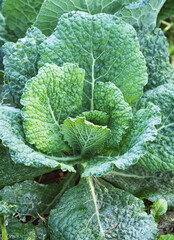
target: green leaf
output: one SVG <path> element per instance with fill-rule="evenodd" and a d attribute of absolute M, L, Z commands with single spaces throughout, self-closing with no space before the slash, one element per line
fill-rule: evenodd
<path fill-rule="evenodd" d="M 0 110 L 0 139 L 2 139 L 2 141 L 3 145 L 9 148 L 11 157 L 13 161 L 17 164 L 24 164 L 25 166 L 29 166 L 33 167 L 38 170 L 38 175 L 41 175 L 42 171 L 44 173 L 49 172 L 54 169 L 56 169 L 60 168 L 64 171 L 69 170 L 67 171 L 73 172 L 75 171 L 71 164 L 66 165 L 66 164 L 60 162 L 60 160 L 63 161 L 68 159 L 73 161 L 74 157 L 54 157 L 47 155 L 45 155 L 39 152 L 27 145 L 25 141 L 23 132 L 21 114 L 19 109 L 17 109 L 10 107 L 2 107 L 1 105 Z M 75 157 L 75 159 L 79 158 L 80 157 Z"/>
<path fill-rule="evenodd" d="M 149 201 L 154 202 L 158 200 L 159 199 L 164 199 L 166 200 L 168 205 L 168 209 L 174 209 L 174 172 L 170 172 L 162 173 L 161 172 L 153 173 L 141 167 L 136 164 L 135 166 L 131 166 L 127 169 L 125 170 L 115 169 L 102 177 L 114 185 L 131 193 L 137 197 L 142 198 L 148 199 Z"/>
<path fill-rule="evenodd" d="M 0 190 L 0 198 L 6 203 L 10 205 L 17 205 L 17 207 L 16 211 L 18 215 L 18 216 L 21 220 L 25 221 L 26 215 L 32 216 L 33 217 L 38 218 L 38 212 L 41 216 L 43 211 L 48 208 L 50 203 L 54 200 L 55 196 L 58 194 L 59 190 L 58 184 L 53 184 L 45 185 L 29 180 L 31 181 L 25 181 L 21 183 L 17 183 L 11 186 L 7 186 Z"/>
<path fill-rule="evenodd" d="M 20 1 L 16 0 L 10 1 L 12 0 L 4 0 L 3 3 L 3 5 L 2 12 L 6 19 L 6 24 L 8 25 L 8 29 L 17 37 L 15 38 L 23 37 L 28 27 L 32 25 L 34 22 L 41 6 L 43 1 L 44 0 L 26 0 L 28 1 L 22 0 Z"/>
<path fill-rule="evenodd" d="M 153 104 L 149 104 L 146 109 L 142 109 L 136 112 L 133 118 L 129 128 L 123 138 L 120 144 L 118 151 L 109 151 L 99 156 L 94 157 L 87 161 L 84 165 L 84 171 L 82 176 L 89 176 L 93 175 L 97 177 L 105 174 L 113 170 L 114 166 L 120 169 L 124 169 L 128 168 L 131 164 L 136 164 L 140 157 L 144 155 L 147 152 L 146 147 L 146 142 L 152 141 L 156 138 L 157 132 L 155 126 L 161 122 L 161 116 L 159 112 L 159 108 Z"/>
<path fill-rule="evenodd" d="M 136 28 L 138 31 L 143 29 L 150 32 L 151 31 L 155 28 L 158 14 L 160 11 L 166 0 L 157 0 L 159 1 L 153 0 L 145 0 L 144 3 L 145 4 L 130 4 L 130 5 L 125 7 L 120 11 L 117 14 L 116 12 L 116 16 L 118 16 L 122 18 L 125 22 L 127 22 Z"/>
<path fill-rule="evenodd" d="M 156 28 L 155 30 L 150 33 L 146 33 L 143 31 L 138 34 L 142 53 L 145 57 L 147 64 L 148 79 L 148 83 L 145 87 L 146 91 L 148 89 L 153 89 L 153 88 L 166 83 L 174 80 L 174 70 L 171 65 L 169 61 L 169 56 L 168 45 L 167 40 L 163 33 L 161 29 Z"/>
<path fill-rule="evenodd" d="M 16 43 L 8 42 L 3 46 L 3 50 L 5 55 L 3 61 L 4 65 L 5 79 L 6 81 L 9 85 L 11 93 L 15 100 L 18 105 L 20 105 L 20 100 L 26 81 L 37 74 L 37 68 L 38 50 L 38 46 L 45 38 L 43 34 L 39 30 L 35 28 L 32 28 L 27 31 L 26 36 L 25 38 L 21 39 L 19 39 Z"/>
<path fill-rule="evenodd" d="M 108 125 L 109 119 L 109 115 L 105 112 L 100 111 L 96 110 L 92 110 L 94 111 L 88 111 L 84 112 L 81 114 L 80 115 L 80 116 L 85 117 L 87 121 L 91 122 L 97 125 L 100 125 L 104 126 Z"/>
<path fill-rule="evenodd" d="M 25 106 L 22 110 L 23 120 L 24 118 L 23 124 L 26 138 L 28 142 L 35 145 L 37 149 L 41 150 L 48 153 L 54 153 L 62 151 L 68 149 L 63 141 L 61 134 L 61 125 L 67 117 L 74 117 L 81 112 L 82 102 L 83 87 L 84 77 L 84 70 L 80 69 L 77 65 L 70 64 L 66 64 L 65 63 L 63 67 L 59 67 L 53 64 L 47 64 L 40 69 L 38 75 L 27 82 L 22 98 L 21 103 Z"/>
<path fill-rule="evenodd" d="M 0 188 L 4 186 L 14 184 L 14 183 L 23 181 L 27 179 L 33 179 L 41 174 L 42 174 L 49 171 L 49 169 L 47 168 L 43 169 L 42 167 L 41 169 L 28 166 L 23 165 L 25 164 L 19 163 L 15 163 L 11 158 L 8 149 L 3 146 L 0 143 L 0 166 L 1 164 L 0 171 Z"/>
<path fill-rule="evenodd" d="M 151 213 L 157 223 L 158 221 L 159 216 L 160 216 L 166 213 L 167 211 L 167 201 L 164 199 L 158 199 L 151 207 Z"/>
<path fill-rule="evenodd" d="M 161 20 L 166 19 L 172 16 L 173 14 L 174 16 L 174 7 L 173 0 L 166 0 L 165 3 L 162 8 L 158 16 L 158 20 Z"/>
<path fill-rule="evenodd" d="M 107 140 L 109 136 L 110 130 L 105 126 L 94 125 L 94 124 L 88 121 L 83 117 L 78 117 L 74 119 L 73 118 L 69 118 L 65 120 L 62 126 L 62 132 L 64 136 L 64 140 L 68 142 L 68 144 L 72 147 L 75 152 L 80 152 L 81 155 L 85 157 L 85 156 L 89 156 L 94 155 L 102 150 L 104 146 L 104 144 Z"/>
<path fill-rule="evenodd" d="M 156 140 L 151 143 L 147 143 L 146 146 L 147 152 L 145 156 L 140 159 L 139 164 L 143 167 L 148 170 L 155 171 L 167 171 L 174 170 L 174 148 L 173 150 L 174 142 L 173 134 L 174 130 L 174 84 L 165 84 L 167 85 L 162 85 L 153 90 L 147 91 L 143 96 L 143 97 L 139 103 L 138 108 L 145 107 L 148 103 L 150 101 L 159 106 L 162 117 L 162 122 L 157 128 L 158 134 Z"/>
<path fill-rule="evenodd" d="M 112 148 L 117 147 L 122 138 L 122 135 L 125 133 L 127 128 L 129 127 L 130 121 L 132 117 L 132 111 L 130 106 L 124 100 L 123 94 L 122 93 L 115 85 L 115 84 L 109 82 L 107 83 L 98 82 L 95 86 L 94 93 L 94 108 L 101 111 L 105 112 L 110 116 L 109 121 L 107 125 L 111 131 L 111 133 L 107 143 L 108 147 Z"/>
<path fill-rule="evenodd" d="M 95 81 L 112 82 L 120 89 L 123 94 L 125 101 L 129 103 L 133 107 L 142 94 L 143 87 L 147 82 L 147 76 L 144 58 L 139 49 L 139 43 L 134 29 L 129 25 L 118 19 L 114 15 L 100 14 L 93 16 L 83 12 L 70 12 L 72 13 L 65 14 L 60 18 L 57 26 L 55 32 L 42 43 L 39 48 L 40 58 L 39 64 L 41 67 L 45 63 L 54 63 L 60 66 L 65 62 L 78 63 L 80 67 L 84 69 L 86 74 L 86 80 L 84 84 L 84 111 L 93 110 L 93 100 Z"/>
<path fill-rule="evenodd" d="M 56 26 L 58 21 L 62 14 L 67 13 L 71 11 L 81 11 L 90 13 L 91 15 L 99 13 L 107 13 L 112 14 L 118 11 L 124 7 L 126 5 L 128 5 L 133 2 L 139 2 L 139 0 L 127 0 L 123 1 L 115 0 L 110 1 L 106 0 L 103 1 L 99 0 L 91 1 L 93 0 L 84 1 L 86 0 L 77 0 L 73 1 L 69 0 L 64 0 L 63 2 L 60 0 L 45 0 L 42 6 L 35 22 L 34 25 L 40 29 L 44 34 L 49 35 L 52 33 Z"/>
<path fill-rule="evenodd" d="M 154 240 L 157 236 L 157 230 L 156 225 L 151 215 L 148 216 L 144 211 L 144 207 L 143 202 L 130 194 L 115 188 L 111 185 L 101 180 L 99 180 L 101 184 L 99 184 L 90 178 L 84 179 L 75 187 L 67 191 L 63 196 L 57 205 L 56 208 L 51 211 L 48 223 L 49 225 L 49 230 L 52 240 L 63 239 L 75 239 L 79 240 L 92 239 L 102 239 L 141 240 L 145 239 L 148 240 Z"/>
<path fill-rule="evenodd" d="M 157 239 L 160 240 L 174 240 L 174 235 L 168 234 L 166 235 L 162 235 Z"/>

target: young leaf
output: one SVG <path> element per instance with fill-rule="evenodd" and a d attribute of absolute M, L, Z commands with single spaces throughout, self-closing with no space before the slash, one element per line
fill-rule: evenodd
<path fill-rule="evenodd" d="M 94 93 L 94 108 L 101 111 L 105 112 L 110 116 L 109 121 L 107 125 L 111 131 L 111 133 L 107 143 L 107 147 L 111 148 L 118 147 L 118 143 L 122 140 L 122 135 L 127 131 L 125 130 L 129 127 L 130 121 L 132 117 L 132 111 L 130 106 L 124 100 L 123 94 L 122 93 L 115 85 L 115 84 L 109 82 L 107 83 L 98 82 L 95 86 Z"/>
<path fill-rule="evenodd" d="M 156 225 L 151 215 L 148 216 L 144 211 L 144 206 L 142 201 L 123 191 L 115 188 L 111 185 L 101 180 L 100 180 L 100 185 L 89 177 L 88 179 L 84 179 L 75 187 L 67 191 L 63 196 L 57 205 L 56 208 L 51 211 L 48 224 L 49 224 L 49 230 L 52 240 L 63 239 L 77 239 L 81 240 L 90 239 L 101 239 L 142 240 L 144 239 L 149 240 L 156 239 L 157 235 L 157 230 Z"/>
<path fill-rule="evenodd" d="M 79 152 L 83 156 L 88 156 L 95 155 L 95 153 L 100 152 L 104 146 L 104 144 L 107 140 L 109 136 L 109 129 L 105 126 L 101 126 L 95 125 L 92 123 L 88 121 L 83 117 L 78 117 L 74 119 L 73 118 L 69 118 L 65 120 L 62 126 L 62 132 L 64 136 L 64 140 L 68 142 L 75 152 Z"/>
<path fill-rule="evenodd" d="M 174 235 L 168 234 L 166 235 L 162 235 L 157 239 L 160 240 L 174 240 Z"/>
<path fill-rule="evenodd" d="M 168 205 L 168 209 L 174 209 L 174 174 L 171 170 L 171 172 L 162 173 L 160 172 L 154 173 L 144 169 L 136 164 L 135 166 L 131 166 L 127 169 L 123 171 L 117 168 L 102 177 L 114 185 L 129 192 L 138 197 L 147 199 L 152 202 L 154 202 L 158 200 L 159 199 L 164 199 L 166 200 Z M 159 188 L 160 186 L 160 190 L 159 192 Z"/>
<path fill-rule="evenodd" d="M 60 0 L 45 0 L 42 6 L 35 22 L 34 25 L 40 29 L 44 34 L 49 35 L 53 32 L 55 27 L 56 27 L 58 21 L 62 14 L 67 13 L 71 11 L 81 11 L 90 13 L 91 15 L 99 13 L 107 13 L 112 14 L 118 11 L 124 7 L 126 5 L 128 5 L 133 2 L 138 1 L 136 0 L 130 0 L 122 1 L 116 0 L 108 1 L 94 0 L 96 1 L 88 0 L 89 1 L 82 0 L 78 1 L 78 0 L 73 1 L 69 0 L 64 0 L 63 2 Z M 140 1 L 143 2 L 143 0 Z"/>
<path fill-rule="evenodd" d="M 158 199 L 151 207 L 151 213 L 157 223 L 158 221 L 159 216 L 160 216 L 166 213 L 167 211 L 167 201 L 164 199 Z"/>
<path fill-rule="evenodd" d="M 146 149 L 146 142 L 152 141 L 156 138 L 157 132 L 155 126 L 161 122 L 161 116 L 159 112 L 159 108 L 153 104 L 149 104 L 146 109 L 142 109 L 136 112 L 133 118 L 129 128 L 123 138 L 120 144 L 120 148 L 116 151 L 111 151 L 105 152 L 101 155 L 94 157 L 87 161 L 86 162 L 84 170 L 82 176 L 101 176 L 111 171 L 115 166 L 120 169 L 125 169 L 129 167 L 129 166 L 138 162 L 139 158 L 145 154 L 147 150 Z"/>
<path fill-rule="evenodd" d="M 59 152 L 62 150 L 66 150 L 67 148 L 62 138 L 61 133 L 61 125 L 67 117 L 74 117 L 81 112 L 82 103 L 82 99 L 84 76 L 84 70 L 80 69 L 77 65 L 71 64 L 64 64 L 63 67 L 59 67 L 53 64 L 47 64 L 39 70 L 38 75 L 27 82 L 22 98 L 21 103 L 25 106 L 22 110 L 24 131 L 28 142 L 35 145 L 37 149 L 44 151 L 42 152 L 53 153 Z"/>
<path fill-rule="evenodd" d="M 38 46 L 45 38 L 45 37 L 41 32 L 41 31 L 36 28 L 33 27 L 27 31 L 26 36 L 25 38 L 21 39 L 19 39 L 16 43 L 8 42 L 3 46 L 3 51 L 5 55 L 3 61 L 5 70 L 5 79 L 9 85 L 10 90 L 13 97 L 14 97 L 15 101 L 19 106 L 20 104 L 20 100 L 26 81 L 37 74 L 37 68 L 38 50 Z"/>
<path fill-rule="evenodd" d="M 133 107 L 142 94 L 143 87 L 147 82 L 147 76 L 145 62 L 141 52 L 140 52 L 138 39 L 135 30 L 129 25 L 112 15 L 104 14 L 91 15 L 83 12 L 70 12 L 72 13 L 65 14 L 60 18 L 58 24 L 54 33 L 41 44 L 39 50 L 40 58 L 39 65 L 42 66 L 46 63 L 54 63 L 60 66 L 65 62 L 78 63 L 80 67 L 84 69 L 86 74 L 86 80 L 84 83 L 84 110 L 93 110 L 94 103 L 93 102 L 94 88 L 96 81 L 112 82 L 122 91 L 125 101 L 128 102 Z"/>
<path fill-rule="evenodd" d="M 158 126 L 157 130 L 158 134 L 156 140 L 151 143 L 147 143 L 146 146 L 147 152 L 145 156 L 140 159 L 139 164 L 146 169 L 157 172 L 158 171 L 170 171 L 174 169 L 174 148 L 173 150 L 174 142 L 173 134 L 174 128 L 174 84 L 168 84 L 157 87 L 156 89 L 147 91 L 139 103 L 138 108 L 146 106 L 148 104 L 149 100 L 160 107 L 160 111 L 162 115 L 162 123 Z"/>

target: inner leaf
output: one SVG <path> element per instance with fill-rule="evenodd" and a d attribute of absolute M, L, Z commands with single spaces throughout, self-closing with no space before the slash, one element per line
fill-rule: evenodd
<path fill-rule="evenodd" d="M 108 125 L 109 119 L 109 115 L 105 112 L 100 111 L 96 110 L 92 111 L 87 111 L 82 113 L 81 116 L 84 116 L 87 120 L 88 121 L 89 121 L 97 125 L 101 125 L 104 126 Z"/>
<path fill-rule="evenodd" d="M 38 75 L 27 82 L 22 99 L 22 103 L 24 107 L 22 111 L 23 115 L 24 123 L 23 122 L 26 138 L 30 143 L 35 145 L 38 149 L 48 153 L 52 153 L 59 152 L 66 149 L 66 147 L 62 139 L 60 131 L 60 126 L 66 118 L 70 116 L 73 117 L 77 115 L 81 112 L 82 103 L 83 83 L 85 74 L 83 70 L 78 67 L 78 65 L 72 64 L 64 64 L 63 67 L 59 67 L 53 64 L 47 64 L 40 69 Z"/>

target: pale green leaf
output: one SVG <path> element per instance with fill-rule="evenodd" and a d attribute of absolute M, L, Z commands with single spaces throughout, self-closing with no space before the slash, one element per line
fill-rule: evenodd
<path fill-rule="evenodd" d="M 107 140 L 110 132 L 107 126 L 102 126 L 96 125 L 88 121 L 83 117 L 78 117 L 74 119 L 73 118 L 69 118 L 65 120 L 62 126 L 62 132 L 64 136 L 64 140 L 68 142 L 68 144 L 72 147 L 74 151 L 79 153 L 83 156 L 89 156 L 94 155 L 102 150 L 104 146 L 104 144 Z"/>
<path fill-rule="evenodd" d="M 26 81 L 37 74 L 37 68 L 38 50 L 38 46 L 45 38 L 41 31 L 35 28 L 32 28 L 27 31 L 26 36 L 25 38 L 19 39 L 16 43 L 8 42 L 3 46 L 3 51 L 5 55 L 3 61 L 4 65 L 5 79 L 9 86 L 11 93 L 14 98 L 16 103 L 20 106 L 20 100 Z"/>
<path fill-rule="evenodd" d="M 75 187 L 67 191 L 63 196 L 55 208 L 51 211 L 48 224 L 49 224 L 49 230 L 52 240 L 62 239 L 83 240 L 89 239 L 93 240 L 98 239 L 114 239 L 129 240 L 127 239 L 136 240 L 154 240 L 157 236 L 157 228 L 152 216 L 144 212 L 144 207 L 143 202 L 130 194 L 115 188 L 111 185 L 99 179 L 100 184 L 89 178 L 88 179 L 84 179 Z"/>
<path fill-rule="evenodd" d="M 96 81 L 111 82 L 115 84 L 119 88 L 123 94 L 125 101 L 134 106 L 135 104 L 142 94 L 143 87 L 147 82 L 147 76 L 144 57 L 140 51 L 139 43 L 135 31 L 132 26 L 123 22 L 112 15 L 103 14 L 99 14 L 92 16 L 83 12 L 70 12 L 72 13 L 65 14 L 60 18 L 57 26 L 55 32 L 42 43 L 39 48 L 40 58 L 39 64 L 41 67 L 45 63 L 54 63 L 60 66 L 65 62 L 78 63 L 80 67 L 84 69 L 86 74 L 84 88 L 84 110 L 93 110 L 93 104 L 94 87 Z"/>
<path fill-rule="evenodd" d="M 94 0 L 96 1 L 90 0 L 73 0 L 75 1 L 67 0 L 45 0 L 42 6 L 35 22 L 34 25 L 40 29 L 44 34 L 49 35 L 51 34 L 56 26 L 58 21 L 62 14 L 67 13 L 71 11 L 81 11 L 91 13 L 89 14 L 106 13 L 113 14 L 121 9 L 126 5 L 128 5 L 133 2 L 139 2 L 139 0 L 126 0 L 122 1 L 118 0 L 110 0 L 112 1 L 104 0 Z M 142 0 L 140 1 L 143 2 Z"/>
<path fill-rule="evenodd" d="M 167 203 L 168 202 L 164 199 L 158 199 L 151 207 L 151 213 L 157 223 L 158 221 L 158 219 L 159 217 L 167 212 L 167 206 L 168 208 Z"/>
<path fill-rule="evenodd" d="M 16 39 L 20 37 L 23 37 L 28 27 L 30 27 L 34 22 L 38 13 L 43 2 L 43 0 L 26 0 L 28 1 L 22 0 L 12 0 L 14 1 L 8 0 L 3 0 L 3 5 L 2 12 L 6 19 L 7 28 L 16 36 Z"/>
<path fill-rule="evenodd" d="M 132 117 L 132 111 L 130 106 L 124 100 L 123 94 L 122 93 L 114 84 L 109 82 L 107 83 L 98 82 L 95 86 L 94 93 L 94 109 L 102 111 L 107 113 L 110 117 L 107 125 L 111 131 L 107 144 L 108 146 L 106 147 L 112 148 L 117 147 L 122 138 L 122 135 L 127 131 L 125 130 L 129 127 L 130 121 Z"/>
<path fill-rule="evenodd" d="M 117 168 L 102 177 L 114 185 L 129 192 L 138 197 L 147 199 L 152 202 L 154 202 L 158 200 L 159 199 L 165 199 L 167 202 L 169 210 L 170 209 L 174 209 L 174 172 L 169 172 L 163 173 L 161 172 L 153 173 L 141 167 L 136 164 L 135 166 L 131 166 L 127 169 L 125 170 L 121 170 Z"/>
<path fill-rule="evenodd" d="M 168 234 L 166 235 L 162 235 L 157 239 L 160 240 L 174 240 L 174 235 Z"/>
<path fill-rule="evenodd" d="M 19 109 L 11 108 L 13 107 L 2 107 L 1 105 L 0 110 L 0 138 L 2 141 L 3 145 L 9 148 L 11 157 L 13 161 L 17 164 L 24 164 L 25 166 L 29 166 L 33 167 L 38 170 L 38 175 L 40 175 L 43 171 L 43 173 L 50 172 L 51 170 L 60 168 L 64 171 L 68 170 L 71 172 L 75 171 L 71 164 L 66 165 L 66 164 L 60 162 L 68 159 L 73 161 L 74 157 L 54 157 L 47 155 L 45 155 L 41 153 L 30 147 L 25 141 L 23 131 L 21 114 Z M 75 158 L 76 159 L 79 157 Z"/>
<path fill-rule="evenodd" d="M 101 176 L 111 171 L 115 166 L 120 169 L 124 169 L 128 168 L 131 164 L 136 164 L 141 156 L 142 156 L 147 152 L 146 147 L 146 142 L 152 141 L 156 138 L 157 132 L 155 126 L 161 122 L 161 116 L 159 112 L 159 108 L 153 104 L 149 104 L 146 109 L 142 109 L 136 112 L 133 118 L 129 128 L 123 138 L 117 151 L 107 151 L 103 153 L 103 155 L 98 156 L 94 157 L 87 161 L 84 165 L 84 171 L 82 176 L 90 176 L 92 175 L 97 176 Z"/>
<path fill-rule="evenodd" d="M 173 136 L 174 130 L 174 84 L 165 84 L 167 85 L 162 85 L 153 90 L 150 90 L 145 93 L 143 97 L 139 103 L 138 108 L 145 107 L 148 103 L 150 101 L 159 106 L 162 117 L 162 123 L 158 126 L 157 130 L 158 134 L 156 140 L 151 143 L 147 143 L 146 146 L 147 152 L 145 156 L 140 159 L 139 164 L 148 170 L 155 171 L 167 171 L 174 170 L 174 134 Z"/>
<path fill-rule="evenodd" d="M 44 152 L 50 153 L 54 153 L 62 151 L 67 149 L 61 135 L 61 125 L 67 117 L 74 117 L 81 112 L 82 104 L 83 85 L 84 79 L 84 70 L 80 69 L 77 65 L 71 64 L 66 64 L 62 67 L 59 67 L 53 64 L 47 64 L 40 69 L 38 75 L 27 82 L 22 98 L 21 103 L 25 106 L 22 110 L 23 120 L 24 118 L 23 124 L 26 138 L 30 144 L 34 144 L 36 148 Z"/>
<path fill-rule="evenodd" d="M 129 6 L 125 6 L 122 10 L 115 14 L 118 16 L 122 18 L 125 22 L 127 22 L 133 26 L 139 31 L 143 29 L 150 32 L 151 31 L 156 27 L 156 23 L 158 14 L 160 11 L 166 0 L 143 0 L 144 4 L 130 4 Z"/>

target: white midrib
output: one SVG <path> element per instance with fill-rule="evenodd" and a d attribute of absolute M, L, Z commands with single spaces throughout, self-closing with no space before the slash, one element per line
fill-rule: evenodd
<path fill-rule="evenodd" d="M 92 89 L 91 96 L 91 106 L 90 110 L 93 111 L 94 109 L 94 93 L 95 79 L 95 74 L 94 70 L 95 64 L 95 60 L 93 56 L 93 53 L 91 53 L 92 59 L 92 84 L 91 89 L 92 87 L 91 91 Z"/>
<path fill-rule="evenodd" d="M 98 211 L 97 198 L 95 192 L 95 187 L 94 189 L 93 181 L 91 177 L 88 177 L 87 181 L 88 181 L 92 195 L 93 201 L 95 206 L 95 210 L 96 214 L 99 227 L 102 239 L 104 240 L 106 239 L 105 237 L 105 233 L 103 228 L 101 224 L 99 210 Z"/>
<path fill-rule="evenodd" d="M 60 130 L 60 126 L 56 119 L 54 115 L 54 113 L 51 106 L 49 99 L 50 98 L 46 98 L 48 99 L 48 104 L 50 112 L 54 122 L 58 127 Z"/>

